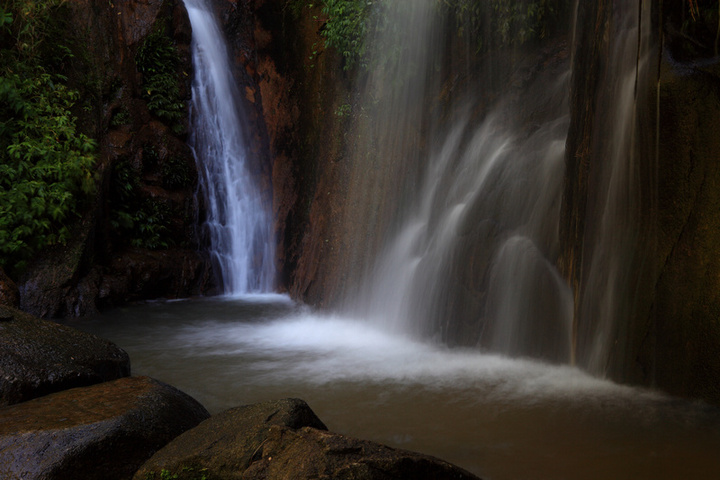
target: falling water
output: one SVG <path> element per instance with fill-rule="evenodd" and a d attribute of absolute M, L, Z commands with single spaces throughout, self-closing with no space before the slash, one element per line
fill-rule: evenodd
<path fill-rule="evenodd" d="M 393 1 L 400 11 L 388 22 L 403 33 L 404 48 L 380 42 L 376 48 L 399 55 L 395 64 L 376 65 L 364 88 L 360 130 L 369 141 L 351 155 L 354 166 L 345 229 L 356 234 L 343 254 L 368 265 L 346 307 L 356 315 L 320 315 L 281 296 L 266 295 L 154 303 L 117 310 L 85 325 L 89 331 L 114 340 L 132 356 L 135 371 L 173 384 L 203 402 L 213 413 L 245 403 L 291 396 L 305 399 L 334 431 L 434 455 L 465 467 L 486 479 L 720 478 L 720 412 L 716 408 L 639 389 L 615 385 L 571 367 L 465 349 L 451 349 L 426 340 L 434 335 L 449 343 L 478 346 L 514 356 L 532 356 L 559 362 L 568 360 L 573 306 L 570 291 L 553 266 L 559 253 L 558 229 L 568 117 L 568 59 L 556 54 L 557 66 L 529 77 L 521 66 L 508 79 L 524 92 L 497 102 L 479 118 L 473 94 L 458 96 L 448 123 L 427 112 L 425 99 L 436 95 L 441 83 L 435 75 L 442 28 L 431 19 L 434 0 Z M 632 141 L 633 94 L 632 61 L 618 86 L 618 110 L 609 122 L 617 127 L 609 145 L 617 154 L 611 163 L 600 240 L 608 244 L 594 253 L 615 258 L 597 279 L 614 279 L 632 242 L 618 242 L 613 230 L 634 241 L 634 229 L 618 229 L 636 217 L 622 215 L 634 168 L 621 162 Z M 622 283 L 600 283 L 597 298 L 617 296 Z M 209 133 L 201 129 L 194 142 L 197 153 Z M 187 0 L 196 35 L 199 11 Z M 610 337 L 603 336 L 597 347 L 604 347 Z M 588 295 L 586 309 L 597 303 Z"/>
<path fill-rule="evenodd" d="M 369 204 L 364 211 L 351 211 L 350 222 L 365 218 L 365 229 L 383 238 L 376 247 L 362 239 L 378 251 L 365 252 L 368 258 L 376 257 L 351 305 L 356 312 L 396 330 L 423 337 L 436 338 L 450 344 L 485 347 L 493 351 L 563 362 L 569 361 L 573 297 L 554 265 L 558 252 L 558 225 L 564 166 L 564 148 L 569 119 L 567 98 L 569 75 L 567 61 L 532 80 L 520 64 L 510 67 L 509 83 L 521 83 L 484 115 L 477 115 L 475 89 L 457 99 L 449 123 L 432 115 L 426 108 L 428 98 L 437 98 L 442 81 L 437 77 L 443 56 L 443 23 L 431 0 L 403 2 L 388 21 L 399 28 L 371 41 L 380 58 L 387 52 L 399 52 L 390 67 L 376 68 L 361 93 L 365 101 L 363 110 L 371 112 L 370 151 L 355 152 L 359 170 L 356 192 Z"/>
<path fill-rule="evenodd" d="M 585 233 L 583 256 L 585 283 L 581 293 L 579 309 L 578 344 L 580 364 L 595 374 L 604 375 L 614 368 L 623 370 L 633 321 L 643 297 L 643 256 L 652 249 L 651 240 L 643 240 L 643 227 L 642 211 L 651 209 L 643 204 L 642 185 L 652 185 L 651 178 L 641 178 L 641 153 L 638 104 L 645 95 L 644 84 L 653 46 L 651 39 L 651 2 L 640 2 L 640 6 L 626 2 L 613 2 L 610 26 L 608 68 L 599 89 L 599 104 L 609 105 L 606 116 L 595 128 L 595 157 L 603 160 L 593 165 L 594 195 L 590 200 L 585 222 L 588 226 Z"/>
<path fill-rule="evenodd" d="M 220 275 L 225 294 L 272 291 L 274 284 L 274 242 L 269 202 L 258 187 L 252 158 L 247 149 L 247 140 L 239 101 L 240 95 L 234 80 L 224 39 L 213 12 L 204 0 L 184 0 L 193 30 L 192 51 L 195 78 L 192 85 L 191 134 L 190 142 L 200 172 L 202 192 L 207 212 L 204 228 L 209 237 L 213 264 Z"/>

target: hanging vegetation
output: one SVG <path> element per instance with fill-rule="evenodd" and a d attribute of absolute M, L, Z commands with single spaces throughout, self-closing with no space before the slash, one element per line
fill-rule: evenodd
<path fill-rule="evenodd" d="M 478 52 L 510 46 L 516 46 L 542 39 L 551 34 L 565 17 L 570 1 L 563 0 L 435 0 L 439 15 L 446 15 L 455 19 L 458 34 L 476 46 Z M 289 4 L 297 14 L 319 5 L 324 16 L 321 34 L 325 39 L 325 47 L 333 48 L 343 56 L 345 70 L 350 69 L 357 65 L 368 67 L 365 56 L 365 39 L 392 26 L 387 24 L 384 13 L 390 6 L 390 0 L 290 0 Z"/>

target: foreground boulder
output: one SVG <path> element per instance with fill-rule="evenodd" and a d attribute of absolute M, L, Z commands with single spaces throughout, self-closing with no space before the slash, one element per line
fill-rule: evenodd
<path fill-rule="evenodd" d="M 10 405 L 74 387 L 86 386 L 130 375 L 130 363 L 128 355 L 121 349 L 107 340 L 52 322 L 39 319 L 15 309 L 0 306 L 0 406 Z"/>
<path fill-rule="evenodd" d="M 130 478 L 135 470 L 156 451 L 176 436 L 193 427 L 210 416 L 204 407 L 187 395 L 168 385 L 146 377 L 130 377 L 89 387 L 73 389 L 0 409 L 0 478 L 45 479 L 61 480 L 65 479 L 106 480 Z"/>
<path fill-rule="evenodd" d="M 474 475 L 450 464 L 432 457 L 392 448 L 368 441 L 364 441 L 329 432 L 303 400 L 287 399 L 231 409 L 215 416 L 177 438 L 153 456 L 135 475 L 134 480 L 143 480 L 170 475 L 181 480 L 191 480 L 203 477 L 216 480 L 242 479 L 246 480 L 305 479 L 391 480 L 404 479 L 477 479 Z"/>

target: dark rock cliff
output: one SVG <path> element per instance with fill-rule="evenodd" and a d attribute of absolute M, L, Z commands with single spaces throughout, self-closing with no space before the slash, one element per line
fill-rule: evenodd
<path fill-rule="evenodd" d="M 195 232 L 197 206 L 193 200 L 197 177 L 193 157 L 185 141 L 189 84 L 192 74 L 189 55 L 191 29 L 182 2 L 173 0 L 110 2 L 95 0 L 74 0 L 67 3 L 67 35 L 74 51 L 70 83 L 82 93 L 76 110 L 82 130 L 98 141 L 95 202 L 75 227 L 73 238 L 68 244 L 41 253 L 17 281 L 22 309 L 42 317 L 58 317 L 84 315 L 131 300 L 199 294 L 213 288 L 207 261 L 200 254 Z M 160 69 L 173 69 L 164 77 L 153 77 Z"/>
<path fill-rule="evenodd" d="M 597 244 L 602 212 L 602 173 L 608 163 L 609 109 L 615 107 L 608 99 L 607 80 L 612 68 L 609 58 L 622 1 L 580 2 L 575 53 L 572 114 L 573 120 L 569 136 L 561 237 L 564 245 L 559 264 L 573 288 L 575 299 L 575 356 L 579 365 L 618 381 L 655 386 L 670 393 L 720 402 L 720 325 L 719 264 L 715 254 L 720 233 L 717 160 L 720 150 L 717 129 L 720 124 L 720 73 L 714 45 L 718 15 L 692 18 L 683 1 L 663 6 L 653 2 L 650 21 L 639 27 L 653 30 L 645 41 L 650 43 L 648 67 L 636 71 L 634 145 L 627 153 L 626 163 L 635 160 L 634 182 L 627 186 L 635 200 L 629 217 L 635 221 L 618 229 L 617 234 L 632 230 L 619 291 L 623 299 L 613 325 L 603 325 L 598 312 L 602 309 L 592 279 L 592 257 L 605 250 Z M 599 360 L 593 341 L 604 328 L 608 344 Z"/>

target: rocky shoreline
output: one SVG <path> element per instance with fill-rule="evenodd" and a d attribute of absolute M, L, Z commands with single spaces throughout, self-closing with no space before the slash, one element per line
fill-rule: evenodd
<path fill-rule="evenodd" d="M 318 478 L 384 480 L 404 478 L 423 479 L 477 479 L 473 474 L 436 458 L 330 432 L 305 402 L 298 399 L 284 399 L 251 405 L 239 406 L 213 416 L 197 401 L 173 387 L 152 378 L 131 376 L 130 359 L 124 351 L 108 341 L 53 322 L 36 318 L 13 308 L 0 305 L 0 477 L 30 479 L 139 480 L 168 478 L 194 480 Z"/>

